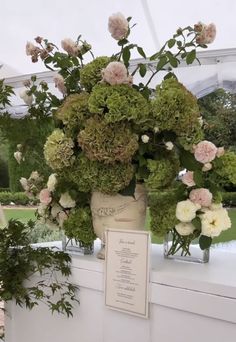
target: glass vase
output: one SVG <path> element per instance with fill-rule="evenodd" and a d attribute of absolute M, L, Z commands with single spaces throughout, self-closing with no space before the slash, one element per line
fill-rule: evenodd
<path fill-rule="evenodd" d="M 186 262 L 203 263 L 208 263 L 209 261 L 210 252 L 209 248 L 204 250 L 201 250 L 198 243 L 198 239 L 197 238 L 194 240 L 189 244 L 187 249 L 182 247 L 181 243 L 178 243 L 178 241 L 176 241 L 176 236 L 174 232 L 170 230 L 170 232 L 166 234 L 164 242 L 164 257 L 168 259 L 172 259 Z"/>
<path fill-rule="evenodd" d="M 63 237 L 62 246 L 63 250 L 69 253 L 74 254 L 85 255 L 89 255 L 93 254 L 94 250 L 94 245 L 93 243 L 89 244 L 85 244 L 78 240 L 69 238 L 65 236 Z"/>

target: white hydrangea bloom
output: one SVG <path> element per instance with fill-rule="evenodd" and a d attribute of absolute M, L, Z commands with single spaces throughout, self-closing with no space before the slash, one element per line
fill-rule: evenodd
<path fill-rule="evenodd" d="M 63 208 L 71 208 L 75 207 L 76 203 L 71 197 L 68 192 L 66 192 L 62 194 L 60 198 L 59 203 Z"/>
<path fill-rule="evenodd" d="M 52 192 L 55 190 L 55 185 L 56 187 L 57 181 L 56 174 L 54 173 L 50 175 L 48 179 L 47 186 L 48 190 Z"/>

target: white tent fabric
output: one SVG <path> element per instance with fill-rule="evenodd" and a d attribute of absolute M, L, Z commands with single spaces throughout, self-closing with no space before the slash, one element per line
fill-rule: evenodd
<path fill-rule="evenodd" d="M 149 55 L 159 50 L 163 43 L 172 36 L 178 27 L 184 27 L 188 25 L 193 25 L 199 21 L 206 23 L 215 22 L 217 29 L 217 37 L 214 43 L 205 51 L 199 53 L 202 66 L 195 66 L 179 68 L 176 73 L 180 80 L 199 97 L 219 87 L 224 87 L 229 90 L 235 91 L 236 85 L 236 32 L 236 24 L 235 20 L 236 6 L 236 0 L 200 0 L 196 2 L 170 0 L 166 3 L 159 0 L 100 0 L 90 0 L 84 1 L 80 0 L 54 1 L 41 0 L 33 3 L 29 0 L 13 1 L 1 0 L 0 18 L 1 32 L 0 45 L 1 43 L 0 58 L 3 64 L 7 64 L 16 71 L 8 75 L 0 73 L 0 78 L 21 74 L 28 74 L 42 72 L 45 68 L 42 62 L 33 64 L 25 53 L 25 45 L 27 40 L 33 41 L 35 37 L 39 35 L 46 38 L 60 46 L 61 39 L 69 37 L 75 40 L 80 33 L 91 44 L 96 55 L 110 55 L 117 51 L 116 42 L 111 38 L 107 28 L 107 20 L 110 15 L 117 12 L 121 12 L 126 16 L 133 16 L 133 22 L 138 24 L 133 28 L 130 40 L 142 46 Z M 6 80 L 14 85 L 13 79 Z M 14 82 L 19 83 L 18 77 Z M 134 54 L 133 58 L 140 57 Z M 154 83 L 159 83 L 156 78 Z"/>

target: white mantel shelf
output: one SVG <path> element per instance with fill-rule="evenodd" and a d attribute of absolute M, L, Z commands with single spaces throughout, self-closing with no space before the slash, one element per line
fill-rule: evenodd
<path fill-rule="evenodd" d="M 16 307 L 13 302 L 7 306 L 8 314 L 6 321 L 6 342 L 123 342 L 223 342 L 236 342 L 236 254 L 224 251 L 216 250 L 211 251 L 209 264 L 197 264 L 164 259 L 162 252 L 163 247 L 159 245 L 152 245 L 152 260 L 150 276 L 150 314 L 148 320 L 107 309 L 104 305 L 104 262 L 97 259 L 95 255 L 87 256 L 72 255 L 72 281 L 80 286 L 80 305 L 75 308 L 73 318 L 68 319 L 63 316 L 51 315 L 46 308 L 42 306 L 30 312 Z"/>

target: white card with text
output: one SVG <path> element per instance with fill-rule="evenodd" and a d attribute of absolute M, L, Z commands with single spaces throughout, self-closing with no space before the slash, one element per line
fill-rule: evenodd
<path fill-rule="evenodd" d="M 148 318 L 148 298 L 150 258 L 150 232 L 131 230 L 107 229 L 106 234 L 106 262 L 105 285 L 105 305 L 112 309 L 122 311 L 130 314 L 137 315 L 141 317 Z"/>

